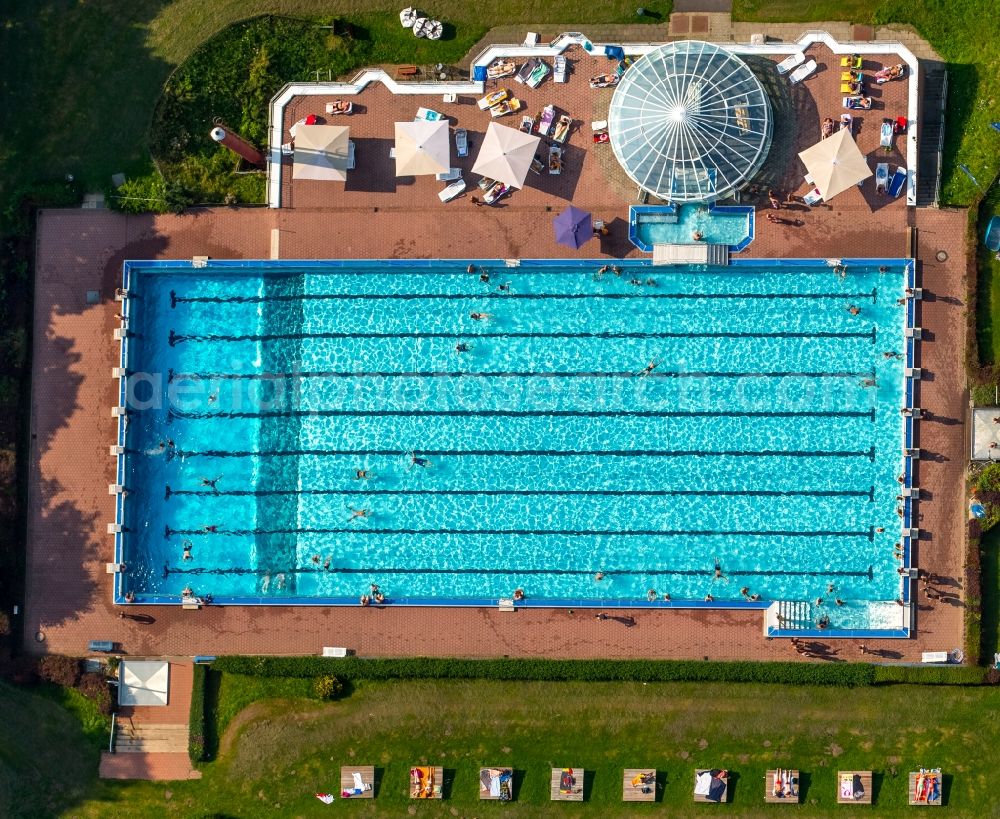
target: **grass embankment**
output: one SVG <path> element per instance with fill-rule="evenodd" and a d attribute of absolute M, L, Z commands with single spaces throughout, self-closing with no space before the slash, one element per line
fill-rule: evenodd
<path fill-rule="evenodd" d="M 802 771 L 803 816 L 841 816 L 844 810 L 835 805 L 836 771 L 869 768 L 876 772 L 874 791 L 879 816 L 906 816 L 907 772 L 919 766 L 940 765 L 946 774 L 945 799 L 956 816 L 988 815 L 992 804 L 991 752 L 997 730 L 1000 689 L 897 686 L 857 689 L 692 683 L 522 683 L 478 681 L 359 682 L 350 697 L 327 705 L 300 699 L 264 700 L 237 716 L 226 703 L 230 732 L 218 762 L 204 765 L 204 780 L 169 784 L 104 783 L 72 811 L 75 816 L 176 816 L 212 813 L 246 816 L 318 814 L 325 809 L 312 794 L 338 789 L 340 764 L 375 764 L 380 782 L 375 802 L 342 803 L 337 809 L 351 815 L 402 814 L 409 804 L 406 774 L 413 763 L 443 765 L 447 800 L 437 807 L 416 805 L 419 814 L 550 816 L 549 768 L 571 766 L 587 770 L 587 801 L 571 810 L 573 815 L 634 816 L 641 812 L 683 815 L 695 812 L 690 800 L 695 766 L 719 766 L 733 770 L 733 815 L 762 811 L 764 771 L 771 767 L 797 767 Z M 662 785 L 658 805 L 626 807 L 621 800 L 621 770 L 626 767 L 657 767 Z M 504 764 L 516 770 L 516 803 L 502 806 L 478 802 L 478 767 Z M 226 674 L 220 689 L 231 702 L 249 702 L 260 681 Z"/>

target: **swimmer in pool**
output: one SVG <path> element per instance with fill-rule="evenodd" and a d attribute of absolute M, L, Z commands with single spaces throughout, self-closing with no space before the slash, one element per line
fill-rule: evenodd
<path fill-rule="evenodd" d="M 455 345 L 455 351 L 458 353 L 463 353 L 471 351 L 471 346 L 465 342 L 461 342 Z"/>
<path fill-rule="evenodd" d="M 362 469 L 357 469 L 355 476 L 357 480 L 363 480 L 371 478 L 371 473 L 366 470 Z"/>
<path fill-rule="evenodd" d="M 474 320 L 481 321 L 488 320 L 492 317 L 491 314 L 483 312 L 471 312 L 469 317 Z"/>
<path fill-rule="evenodd" d="M 640 377 L 645 377 L 650 375 L 657 366 L 657 362 L 653 361 L 650 361 L 643 370 L 636 374 Z"/>
<path fill-rule="evenodd" d="M 411 451 L 410 455 L 411 459 L 410 467 L 414 466 L 425 467 L 430 467 L 430 462 L 428 459 L 417 456 L 416 452 Z"/>
<path fill-rule="evenodd" d="M 351 513 L 349 519 L 352 520 L 364 518 L 368 518 L 370 515 L 368 509 L 355 509 L 348 507 Z"/>

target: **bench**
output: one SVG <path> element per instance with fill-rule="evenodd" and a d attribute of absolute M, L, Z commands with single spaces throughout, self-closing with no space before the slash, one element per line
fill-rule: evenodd
<path fill-rule="evenodd" d="M 417 66 L 413 65 L 402 65 L 397 67 L 397 76 L 412 76 L 418 74 L 418 70 Z"/>
<path fill-rule="evenodd" d="M 97 640 L 93 640 L 88 642 L 88 651 L 92 652 L 109 653 L 114 652 L 114 645 L 113 641 Z"/>

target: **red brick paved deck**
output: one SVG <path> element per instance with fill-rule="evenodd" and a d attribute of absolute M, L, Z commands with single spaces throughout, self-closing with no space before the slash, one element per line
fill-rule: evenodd
<path fill-rule="evenodd" d="M 632 628 L 613 617 L 598 623 L 589 613 L 560 610 L 522 610 L 512 614 L 489 609 L 266 608 L 134 609 L 151 621 L 119 620 L 103 564 L 113 556 L 105 525 L 113 516 L 113 499 L 106 492 L 114 471 L 107 449 L 112 440 L 114 289 L 123 259 L 182 258 L 205 254 L 216 258 L 268 258 L 273 229 L 279 230 L 281 258 L 477 257 L 482 258 L 638 255 L 627 243 L 627 207 L 635 187 L 616 169 L 608 146 L 590 145 L 589 120 L 604 117 L 610 92 L 590 93 L 585 79 L 607 63 L 586 58 L 563 90 L 547 82 L 536 92 L 516 86 L 532 112 L 554 97 L 586 125 L 572 134 L 565 176 L 516 193 L 499 208 L 474 208 L 467 198 L 442 206 L 434 195 L 442 185 L 427 177 L 396 186 L 383 137 L 397 118 L 409 118 L 424 99 L 398 100 L 374 86 L 356 100 L 369 111 L 348 118 L 359 141 L 356 180 L 347 184 L 293 183 L 283 189 L 293 209 L 202 209 L 181 217 L 128 217 L 97 211 L 47 211 L 40 216 L 35 317 L 26 643 L 35 650 L 83 654 L 90 639 L 112 639 L 128 654 L 318 653 L 324 645 L 347 646 L 366 656 L 428 655 L 588 657 L 796 658 L 787 641 L 763 639 L 761 613 L 706 611 L 634 611 Z M 903 200 L 873 200 L 871 180 L 862 191 L 847 191 L 822 208 L 782 212 L 803 222 L 799 227 L 774 225 L 758 218 L 757 237 L 745 254 L 754 257 L 905 256 L 907 224 L 918 226 L 925 289 L 922 406 L 932 417 L 921 424 L 920 525 L 927 537 L 919 544 L 919 565 L 945 578 L 947 594 L 937 603 L 920 599 L 917 640 L 867 642 L 884 660 L 918 660 L 920 650 L 954 648 L 962 643 L 965 432 L 964 354 L 966 281 L 965 212 L 906 209 Z M 817 48 L 810 52 L 826 68 L 794 92 L 795 128 L 780 130 L 775 156 L 762 170 L 762 181 L 786 191 L 797 187 L 803 171 L 793 154 L 816 139 L 822 116 L 840 116 L 839 68 Z M 578 253 L 554 244 L 549 218 L 571 200 L 611 223 L 611 237 Z M 881 109 L 870 114 L 858 138 L 864 152 L 876 147 Z M 881 86 L 886 114 L 894 115 L 905 84 Z M 469 130 L 482 132 L 486 116 L 467 104 L 448 108 L 473 117 Z M 323 109 L 320 97 L 289 111 L 289 119 Z M 855 644 L 830 641 L 841 658 L 859 657 Z M 102 304 L 86 306 L 85 290 L 101 289 Z M 435 633 L 435 640 L 412 643 L 414 633 Z M 950 253 L 944 265 L 933 260 L 938 248 Z"/>
<path fill-rule="evenodd" d="M 107 779 L 170 781 L 196 779 L 201 779 L 201 772 L 193 769 L 187 753 L 124 753 L 114 754 L 103 751 L 99 767 L 99 778 Z"/>

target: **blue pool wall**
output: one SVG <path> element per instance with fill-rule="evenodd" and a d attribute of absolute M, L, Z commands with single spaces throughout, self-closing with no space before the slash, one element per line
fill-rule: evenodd
<path fill-rule="evenodd" d="M 668 215 L 675 215 L 679 206 L 672 204 L 660 206 L 640 205 L 630 206 L 629 217 L 629 241 L 642 252 L 653 253 L 653 246 L 644 242 L 639 235 L 639 226 L 642 221 L 647 221 L 650 216 L 654 217 Z M 709 214 L 721 213 L 745 214 L 747 218 L 748 236 L 736 245 L 729 245 L 730 253 L 737 253 L 743 250 L 754 240 L 755 233 L 754 206 L 744 206 L 718 205 L 713 204 L 709 208 Z"/>
<path fill-rule="evenodd" d="M 381 260 L 364 259 L 286 260 L 211 260 L 205 263 L 188 260 L 134 260 L 123 263 L 122 289 L 128 291 L 133 282 L 143 271 L 200 269 L 208 276 L 212 270 L 278 270 L 302 271 L 349 267 L 353 269 L 432 268 L 468 265 L 469 259 L 403 259 Z M 687 600 L 667 601 L 579 599 L 522 599 L 515 604 L 521 608 L 765 610 L 776 601 L 705 601 Z M 821 264 L 875 266 L 904 264 L 905 286 L 914 289 L 918 287 L 914 259 L 872 258 L 800 259 L 732 259 L 729 267 L 815 268 Z M 803 637 L 861 639 L 909 638 L 911 629 L 908 625 L 899 629 L 766 629 L 766 637 Z M 231 596 L 214 600 L 213 604 L 255 606 L 358 606 L 357 598 L 287 598 L 283 599 Z M 392 597 L 386 600 L 386 605 L 480 608 L 497 606 L 496 599 Z M 564 267 L 568 265 L 603 265 L 604 259 L 528 259 L 520 260 L 474 260 L 484 266 L 517 268 L 522 263 L 537 267 Z M 912 489 L 915 455 L 910 454 L 915 439 L 916 419 L 907 416 L 904 425 L 903 458 L 904 487 Z M 120 365 L 126 376 L 119 379 L 119 403 L 125 407 L 128 385 L 129 338 L 127 332 L 121 343 Z M 177 596 L 145 595 L 131 602 L 136 605 L 178 605 Z M 903 501 L 902 531 L 909 532 L 916 523 L 915 510 L 910 498 Z M 900 577 L 900 598 L 911 611 L 916 602 L 912 595 L 913 581 Z M 918 339 L 909 336 L 906 340 L 905 367 L 914 367 L 918 354 Z M 129 605 L 124 598 L 123 575 L 115 574 L 112 595 L 116 605 Z M 907 299 L 905 327 L 912 329 L 917 326 L 916 299 Z M 902 537 L 904 569 L 911 569 L 913 545 L 908 534 Z M 915 408 L 915 386 L 913 377 L 905 377 L 905 399 L 907 408 Z M 125 563 L 123 532 L 114 534 L 115 563 Z M 125 528 L 124 495 L 117 494 L 115 504 L 115 522 Z M 125 483 L 126 459 L 124 454 L 116 456 L 117 483 Z M 617 262 L 624 267 L 651 267 L 652 259 L 628 259 Z M 137 315 L 134 300 L 125 299 L 121 313 L 127 319 Z M 125 447 L 126 420 L 122 416 L 117 425 L 118 446 Z"/>

